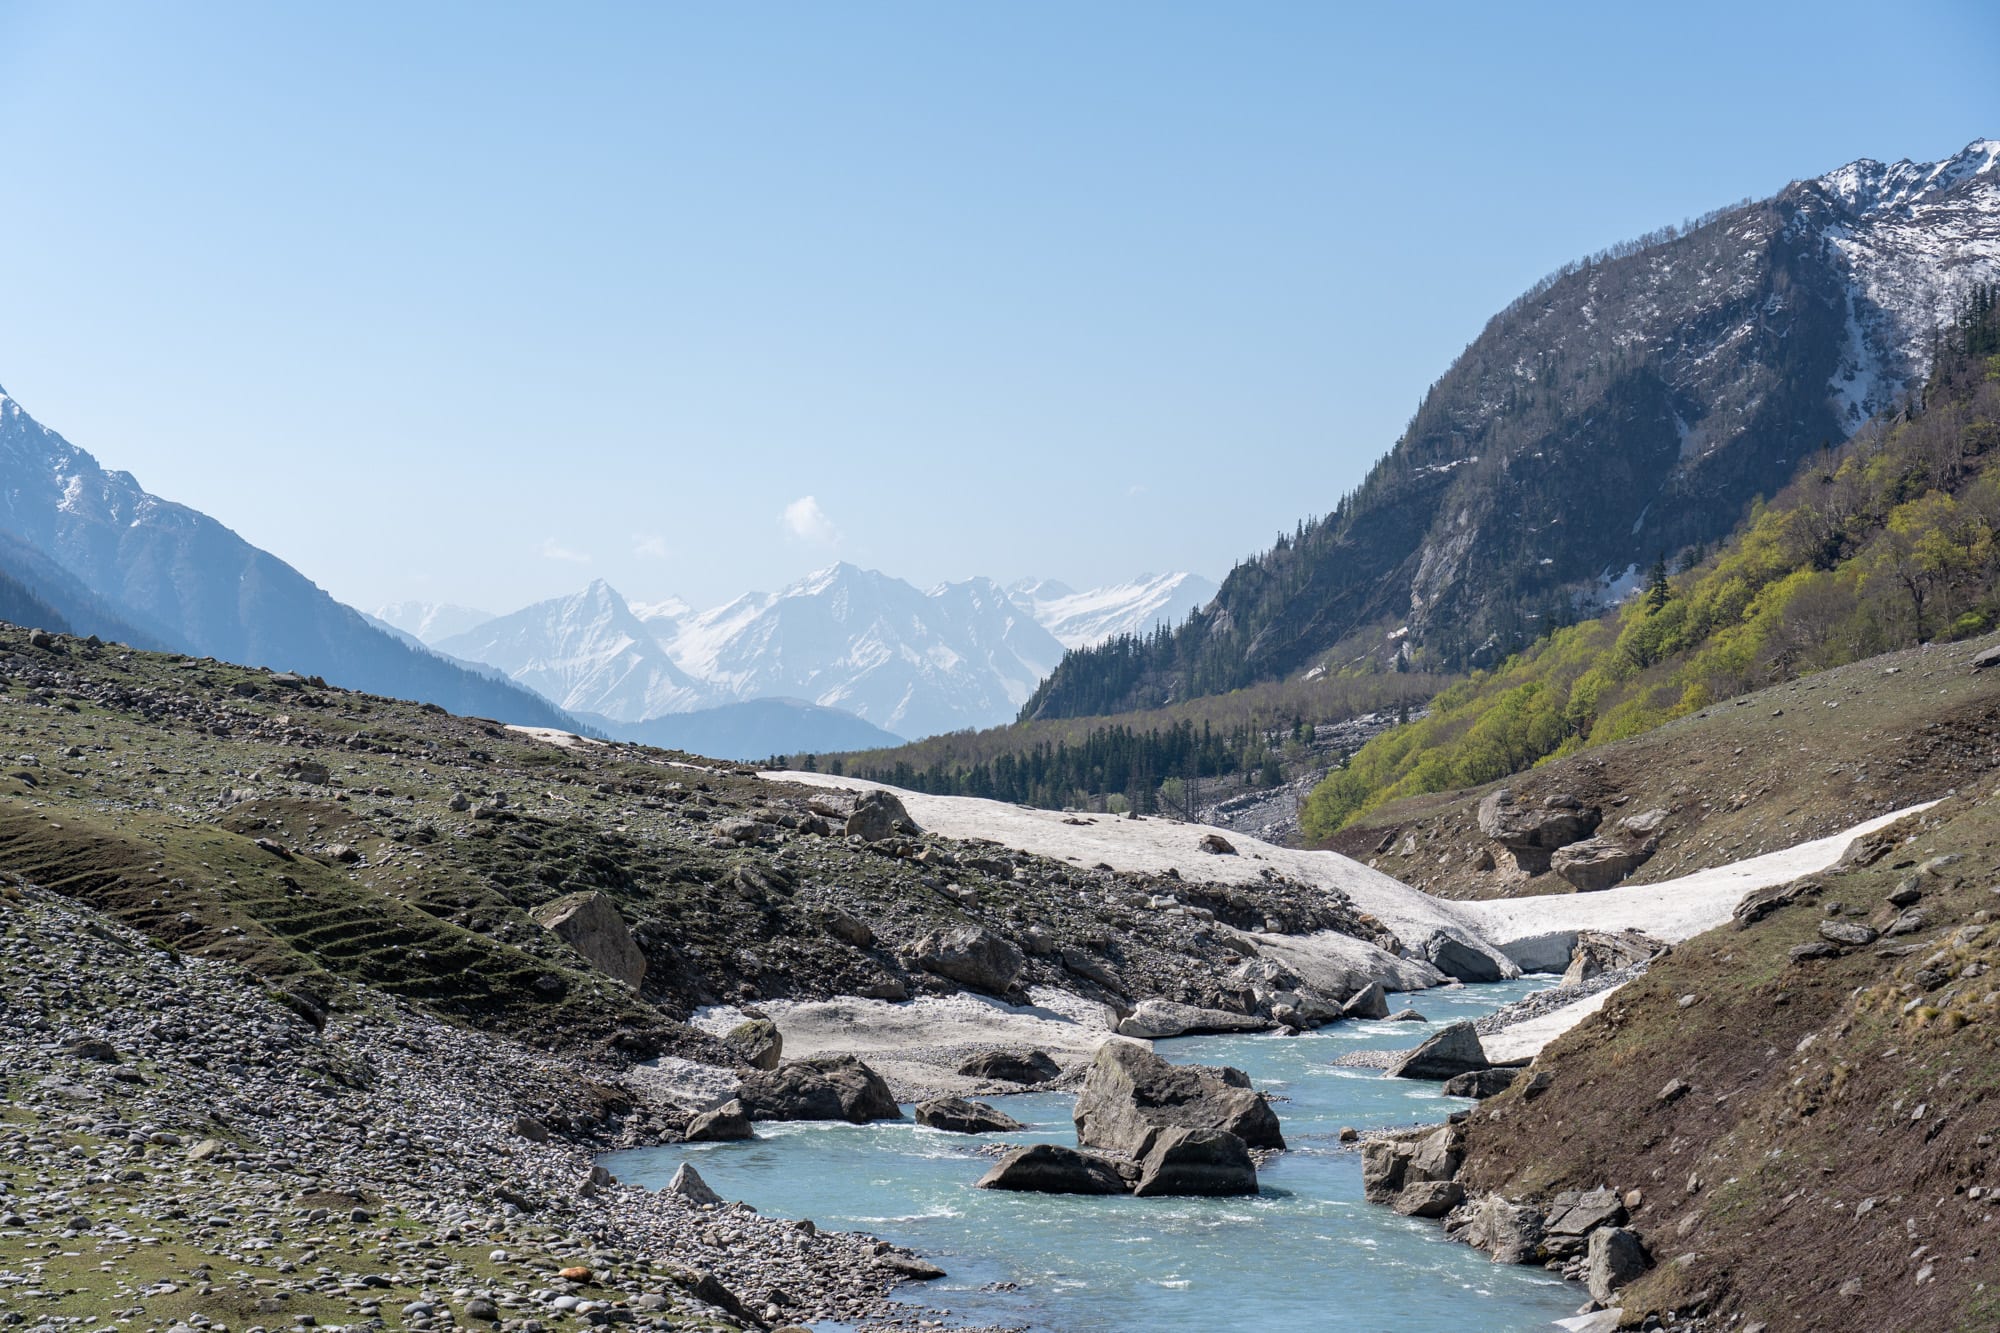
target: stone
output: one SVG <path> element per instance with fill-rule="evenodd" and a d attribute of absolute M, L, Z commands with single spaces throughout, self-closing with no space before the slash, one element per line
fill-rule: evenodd
<path fill-rule="evenodd" d="M 1546 1216 L 1544 1229 L 1546 1236 L 1584 1238 L 1602 1226 L 1622 1226 L 1626 1219 L 1626 1208 L 1619 1196 L 1610 1189 L 1602 1187 L 1586 1191 L 1572 1190 L 1562 1191 L 1554 1196 Z"/>
<path fill-rule="evenodd" d="M 1010 1151 L 976 1182 L 977 1188 L 1005 1190 L 1096 1195 L 1125 1194 L 1126 1182 L 1112 1164 L 1099 1157 L 1055 1144 L 1038 1144 Z"/>
<path fill-rule="evenodd" d="M 742 1322 L 754 1326 L 761 1326 L 762 1322 L 737 1295 L 712 1274 L 703 1271 L 689 1288 L 689 1294 L 701 1302 L 724 1310 Z"/>
<path fill-rule="evenodd" d="M 1667 952 L 1670 947 L 1663 941 L 1639 931 L 1628 929 L 1620 932 L 1579 931 L 1568 968 L 1563 975 L 1562 986 L 1575 986 L 1603 974 L 1643 964 Z"/>
<path fill-rule="evenodd" d="M 1618 821 L 1618 828 L 1628 836 L 1641 839 L 1653 837 L 1661 831 L 1670 815 L 1664 808 L 1655 807 L 1638 814 L 1627 816 Z"/>
<path fill-rule="evenodd" d="M 915 1120 L 917 1124 L 949 1132 L 969 1134 L 978 1134 L 1015 1131 L 1024 1128 L 1022 1124 L 988 1104 L 950 1096 L 933 1098 L 919 1103 L 915 1109 Z"/>
<path fill-rule="evenodd" d="M 945 1270 L 917 1256 L 893 1250 L 876 1255 L 875 1262 L 878 1267 L 886 1268 L 904 1278 L 917 1281 L 929 1281 L 942 1278 L 947 1275 Z"/>
<path fill-rule="evenodd" d="M 1115 1039 L 1100 1045 L 1075 1102 L 1074 1119 L 1080 1145 L 1138 1158 L 1153 1130 L 1176 1127 L 1227 1130 L 1251 1148 L 1284 1148 L 1276 1114 L 1242 1071 L 1227 1067 L 1175 1066 L 1146 1048 Z"/>
<path fill-rule="evenodd" d="M 1408 1216 L 1431 1219 L 1443 1218 L 1464 1200 L 1465 1190 L 1455 1180 L 1416 1182 L 1406 1187 L 1392 1200 L 1391 1205 L 1396 1212 Z"/>
<path fill-rule="evenodd" d="M 684 1133 L 684 1141 L 696 1142 L 742 1141 L 754 1137 L 752 1121 L 747 1109 L 740 1100 L 731 1099 L 720 1106 L 695 1116 L 690 1121 Z"/>
<path fill-rule="evenodd" d="M 1419 951 L 1426 961 L 1449 977 L 1466 982 L 1481 983 L 1505 980 L 1519 975 L 1519 970 L 1501 958 L 1442 929 L 1431 934 L 1423 943 Z"/>
<path fill-rule="evenodd" d="M 678 1168 L 666 1187 L 666 1192 L 677 1195 L 697 1205 L 720 1205 L 725 1201 L 709 1187 L 692 1165 L 684 1162 Z"/>
<path fill-rule="evenodd" d="M 1447 1223 L 1448 1232 L 1461 1241 L 1487 1253 L 1494 1263 L 1519 1264 L 1535 1261 L 1543 1233 L 1543 1218 L 1540 1212 L 1528 1206 L 1514 1203 L 1497 1195 L 1483 1195 L 1455 1209 Z"/>
<path fill-rule="evenodd" d="M 1657 845 L 1651 838 L 1636 844 L 1606 837 L 1595 837 L 1563 846 L 1553 853 L 1550 864 L 1555 873 L 1580 891 L 1593 892 L 1613 887 L 1650 859 Z"/>
<path fill-rule="evenodd" d="M 1385 1202 L 1395 1197 L 1402 1191 L 1409 1162 L 1415 1151 L 1415 1142 L 1406 1138 L 1373 1138 L 1363 1142 L 1361 1151 L 1364 1195 L 1371 1202 Z"/>
<path fill-rule="evenodd" d="M 1560 793 L 1546 798 L 1538 808 L 1517 804 L 1511 790 L 1503 787 L 1489 794 L 1478 806 L 1478 824 L 1483 835 L 1499 843 L 1514 855 L 1518 868 L 1533 875 L 1549 870 L 1551 854 L 1557 849 L 1589 837 L 1597 827 L 1601 814 Z"/>
<path fill-rule="evenodd" d="M 1463 1159 L 1464 1132 L 1458 1125 L 1448 1124 L 1424 1133 L 1411 1141 L 1411 1148 L 1404 1170 L 1404 1183 L 1455 1179 Z"/>
<path fill-rule="evenodd" d="M 1371 982 L 1342 1003 L 1341 1017 L 1352 1019 L 1382 1020 L 1389 1018 L 1390 1010 L 1386 991 L 1379 982 Z"/>
<path fill-rule="evenodd" d="M 1438 1032 L 1404 1056 L 1386 1071 L 1389 1077 L 1443 1081 L 1461 1074 L 1483 1070 L 1490 1066 L 1477 1033 L 1470 1021 L 1452 1024 Z"/>
<path fill-rule="evenodd" d="M 826 920 L 826 928 L 829 934 L 853 947 L 865 949 L 871 947 L 875 938 L 874 931 L 867 923 L 844 913 L 835 912 Z"/>
<path fill-rule="evenodd" d="M 1203 836 L 1199 844 L 1200 850 L 1207 853 L 1221 855 L 1237 855 L 1236 849 L 1227 839 L 1216 833 L 1210 833 Z"/>
<path fill-rule="evenodd" d="M 1122 1036 L 1143 1039 L 1171 1038 L 1185 1035 L 1263 1031 L 1272 1027 L 1271 1021 L 1260 1017 L 1198 1007 L 1158 998 L 1141 1001 L 1132 1014 L 1118 1022 L 1116 1032 Z"/>
<path fill-rule="evenodd" d="M 857 1124 L 877 1119 L 901 1119 L 901 1113 L 886 1085 L 874 1071 L 852 1056 L 840 1056 L 782 1063 L 776 1070 L 755 1072 L 743 1080 L 736 1098 L 751 1120 L 846 1120 Z"/>
<path fill-rule="evenodd" d="M 899 799 L 887 791 L 876 789 L 862 794 L 845 824 L 845 833 L 850 836 L 858 836 L 868 842 L 881 842 L 900 834 L 913 836 L 920 831 Z"/>
<path fill-rule="evenodd" d="M 781 1061 L 783 1043 L 781 1034 L 774 1023 L 765 1018 L 753 1018 L 739 1024 L 722 1039 L 748 1066 L 761 1071 L 775 1070 Z"/>
<path fill-rule="evenodd" d="M 531 1142 L 539 1143 L 547 1141 L 550 1136 L 549 1128 L 536 1117 L 524 1113 L 515 1115 L 512 1125 L 513 1132 L 518 1136 Z"/>
<path fill-rule="evenodd" d="M 1601 1302 L 1608 1302 L 1616 1290 L 1641 1275 L 1646 1267 L 1645 1253 L 1637 1232 L 1622 1227 L 1606 1226 L 1592 1232 L 1589 1239 L 1587 1284 L 1593 1298 Z"/>
<path fill-rule="evenodd" d="M 1927 915 L 1922 909 L 1912 909 L 1903 912 L 1883 931 L 1884 935 L 1892 937 L 1914 933 L 1924 928 L 1930 923 Z"/>
<path fill-rule="evenodd" d="M 1879 936 L 1877 931 L 1864 923 L 1838 920 L 1822 920 L 1818 925 L 1818 934 L 1825 940 L 1833 944 L 1860 947 L 1873 943 Z"/>
<path fill-rule="evenodd" d="M 923 940 L 917 947 L 917 964 L 924 970 L 985 993 L 1002 996 L 1014 988 L 1026 966 L 1026 960 L 1020 949 L 1010 941 L 982 926 L 965 926 L 934 933 Z"/>
<path fill-rule="evenodd" d="M 565 895 L 535 908 L 530 914 L 537 924 L 560 938 L 598 970 L 637 990 L 646 974 L 647 963 L 612 901 L 604 894 L 594 890 Z"/>
<path fill-rule="evenodd" d="M 1994 646 L 1983 650 L 1976 654 L 1970 659 L 1972 668 L 1976 670 L 1983 670 L 2000 664 L 2000 646 Z M 40 635 L 40 630 L 35 632 Z M 45 646 L 39 644 L 35 646 Z"/>
<path fill-rule="evenodd" d="M 965 1077 L 1023 1084 L 1043 1083 L 1058 1077 L 1061 1071 L 1054 1059 L 1039 1049 L 1023 1052 L 995 1049 L 973 1055 L 958 1067 L 957 1073 Z"/>
<path fill-rule="evenodd" d="M 1833 944 L 1823 941 L 1813 941 L 1794 946 L 1788 952 L 1789 960 L 1795 964 L 1836 957 L 1840 956 L 1841 950 Z"/>
<path fill-rule="evenodd" d="M 1656 1101 L 1663 1104 L 1669 1104 L 1678 1100 L 1686 1095 L 1691 1089 L 1691 1085 L 1683 1079 L 1675 1078 L 1664 1085 L 1656 1096 Z"/>
<path fill-rule="evenodd" d="M 1441 1090 L 1447 1096 L 1485 1100 L 1507 1090 L 1523 1071 L 1513 1068 L 1490 1068 L 1463 1073 L 1446 1080 Z"/>
<path fill-rule="evenodd" d="M 1157 1131 L 1140 1157 L 1141 1175 L 1133 1193 L 1141 1197 L 1239 1195 L 1258 1192 L 1256 1171 L 1244 1141 L 1229 1131 L 1175 1126 Z"/>
<path fill-rule="evenodd" d="M 121 1064 L 123 1057 L 111 1042 L 93 1038 L 80 1038 L 69 1043 L 66 1048 L 69 1054 L 82 1059 L 105 1064 Z"/>

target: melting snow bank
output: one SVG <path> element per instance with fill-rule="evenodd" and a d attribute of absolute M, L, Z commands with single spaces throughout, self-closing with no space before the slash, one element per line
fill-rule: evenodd
<path fill-rule="evenodd" d="M 1924 803 L 1877 817 L 1840 833 L 1754 858 L 1668 880 L 1601 891 L 1470 902 L 1437 899 L 1341 854 L 1279 847 L 1239 833 L 1169 820 L 1070 814 L 975 798 L 927 795 L 856 779 L 804 772 L 770 772 L 767 779 L 846 790 L 892 789 L 919 825 L 948 838 L 989 841 L 1018 851 L 1125 871 L 1159 874 L 1171 869 L 1190 881 L 1224 884 L 1253 882 L 1268 872 L 1343 893 L 1401 940 L 1406 957 L 1394 959 L 1363 941 L 1328 932 L 1310 936 L 1249 935 L 1245 940 L 1332 994 L 1357 987 L 1339 982 L 1371 973 L 1408 990 L 1436 984 L 1443 978 L 1427 962 L 1441 940 L 1454 940 L 1498 962 L 1502 976 L 1565 968 L 1580 931 L 1638 930 L 1673 943 L 1722 925 L 1748 893 L 1822 871 L 1836 863 L 1853 841 L 1936 803 Z M 954 1044 L 955 1038 L 927 1034 L 930 1016 L 886 1019 L 913 1006 L 878 1004 L 884 1015 L 855 1008 L 871 1002 L 840 1000 L 825 1016 L 812 1012 L 825 1006 L 789 1006 L 778 1020 L 790 1043 L 794 1029 L 808 1045 L 822 1039 L 808 1034 L 831 1022 L 840 1036 L 812 1049 L 881 1050 Z M 1494 1059 L 1528 1058 L 1601 1006 L 1608 990 L 1484 1038 Z M 1047 1030 L 1021 1027 L 1042 1022 L 1037 1012 L 980 1000 L 995 1043 L 1032 1041 L 1076 1051 Z M 904 1037 L 873 1048 L 856 1028 L 874 1028 L 879 1019 L 887 1030 L 917 1025 Z M 1090 1030 L 1083 1051 L 1102 1039 L 1094 1024 L 1071 1017 L 1071 1040 Z M 1225 838 L 1235 854 L 1205 852 L 1203 842 L 1211 833 Z"/>
<path fill-rule="evenodd" d="M 1840 833 L 1739 862 L 1656 883 L 1632 885 L 1591 893 L 1546 895 L 1460 904 L 1477 930 L 1527 970 L 1559 970 L 1567 965 L 1579 931 L 1639 930 L 1670 943 L 1681 941 L 1725 923 L 1741 900 L 1752 891 L 1824 871 L 1837 862 L 1854 840 L 1936 804 L 1930 801 L 1872 819 Z"/>

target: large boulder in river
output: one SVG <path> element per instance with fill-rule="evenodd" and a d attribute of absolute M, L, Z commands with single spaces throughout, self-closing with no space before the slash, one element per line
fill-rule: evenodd
<path fill-rule="evenodd" d="M 601 892 L 589 891 L 566 895 L 536 907 L 530 914 L 536 923 L 558 937 L 600 971 L 637 990 L 647 970 L 647 962 L 612 901 Z"/>
<path fill-rule="evenodd" d="M 1549 795 L 1538 805 L 1517 804 L 1512 790 L 1503 787 L 1489 794 L 1478 807 L 1478 822 L 1482 833 L 1507 848 L 1514 856 L 1518 867 L 1532 875 L 1547 872 L 1553 851 L 1591 836 L 1602 818 L 1598 809 L 1586 807 L 1574 797 L 1562 794 Z"/>
<path fill-rule="evenodd" d="M 1022 1084 L 1038 1084 L 1057 1078 L 1061 1071 L 1055 1060 L 1042 1050 L 1032 1050 L 1024 1052 L 995 1049 L 977 1053 L 966 1060 L 957 1068 L 957 1073 L 965 1077 Z"/>
<path fill-rule="evenodd" d="M 689 1121 L 683 1136 L 686 1142 L 710 1142 L 747 1140 L 754 1136 L 749 1113 L 741 1101 L 733 1099 L 718 1107 L 697 1115 Z"/>
<path fill-rule="evenodd" d="M 913 1116 L 919 1125 L 954 1133 L 977 1134 L 1014 1131 L 1023 1128 L 1022 1124 L 988 1104 L 950 1096 L 934 1098 L 918 1103 Z"/>
<path fill-rule="evenodd" d="M 744 1079 L 736 1097 L 752 1120 L 846 1120 L 854 1123 L 901 1118 L 901 1112 L 885 1082 L 871 1068 L 849 1055 L 783 1063 L 776 1070 L 756 1072 Z"/>
<path fill-rule="evenodd" d="M 1255 1016 L 1193 1006 L 1159 998 L 1141 1001 L 1132 1014 L 1120 1021 L 1116 1029 L 1118 1035 L 1141 1039 L 1156 1039 L 1198 1034 L 1251 1032 L 1268 1030 L 1272 1025 L 1270 1020 Z"/>
<path fill-rule="evenodd" d="M 1022 951 L 1009 940 L 983 927 L 970 925 L 931 934 L 918 944 L 918 966 L 924 970 L 989 994 L 1004 995 L 1017 984 L 1027 963 Z"/>
<path fill-rule="evenodd" d="M 1458 1022 L 1446 1027 L 1406 1054 L 1386 1072 L 1392 1077 L 1444 1081 L 1465 1073 L 1486 1069 L 1490 1064 L 1476 1031 L 1470 1022 Z"/>
<path fill-rule="evenodd" d="M 1383 1020 L 1389 1018 L 1390 1010 L 1386 992 L 1379 982 L 1372 982 L 1348 998 L 1342 1006 L 1341 1017 L 1351 1019 Z"/>
<path fill-rule="evenodd" d="M 1233 1133 L 1221 1130 L 1175 1127 L 1157 1131 L 1141 1160 L 1141 1176 L 1133 1192 L 1141 1197 L 1257 1194 L 1258 1183 L 1254 1164 L 1243 1141 Z"/>
<path fill-rule="evenodd" d="M 845 825 L 845 832 L 851 836 L 858 836 L 869 842 L 879 842 L 900 834 L 913 835 L 920 831 L 899 799 L 889 792 L 877 789 L 865 792 L 857 802 Z"/>
<path fill-rule="evenodd" d="M 1099 1047 L 1077 1098 L 1073 1116 L 1080 1145 L 1136 1158 L 1143 1154 L 1154 1131 L 1171 1128 L 1218 1129 L 1237 1135 L 1248 1147 L 1281 1149 L 1285 1146 L 1275 1113 L 1242 1071 L 1228 1067 L 1174 1066 L 1145 1047 L 1115 1039 Z"/>
<path fill-rule="evenodd" d="M 1581 892 L 1602 891 L 1619 883 L 1651 858 L 1658 844 L 1652 838 L 1634 844 L 1609 837 L 1594 837 L 1567 845 L 1554 852 L 1550 864 L 1555 873 Z"/>
<path fill-rule="evenodd" d="M 1037 1144 L 1009 1152 L 975 1183 L 978 1188 L 1020 1191 L 1098 1195 L 1127 1193 L 1126 1181 L 1114 1165 L 1100 1157 L 1054 1144 Z"/>

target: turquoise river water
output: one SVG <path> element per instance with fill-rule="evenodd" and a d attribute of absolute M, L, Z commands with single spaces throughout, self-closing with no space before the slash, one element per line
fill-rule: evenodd
<path fill-rule="evenodd" d="M 760 1123 L 753 1142 L 646 1148 L 607 1157 L 604 1164 L 622 1180 L 658 1187 L 688 1160 L 718 1192 L 774 1216 L 810 1217 L 824 1228 L 867 1231 L 922 1253 L 949 1271 L 945 1280 L 904 1289 L 910 1300 L 947 1308 L 964 1321 L 1026 1326 L 1040 1333 L 1100 1333 L 1137 1328 L 1169 1333 L 1248 1329 L 1293 1333 L 1351 1330 L 1372 1333 L 1499 1333 L 1545 1329 L 1576 1310 L 1587 1294 L 1539 1269 L 1493 1265 L 1478 1251 L 1444 1240 L 1439 1223 L 1405 1218 L 1363 1201 L 1359 1153 L 1338 1146 L 1337 1132 L 1436 1121 L 1467 1102 L 1443 1097 L 1435 1084 L 1383 1078 L 1374 1070 L 1333 1068 L 1330 1061 L 1346 1050 L 1412 1046 L 1443 1023 L 1477 1016 L 1550 983 L 1531 980 L 1435 991 L 1411 997 L 1432 1023 L 1343 1023 L 1305 1036 L 1196 1037 L 1157 1043 L 1162 1056 L 1179 1063 L 1234 1064 L 1273 1095 L 1289 1148 L 1260 1173 L 1260 1195 L 1225 1199 L 1090 1198 L 974 1190 L 991 1158 L 974 1152 L 979 1140 L 902 1124 Z M 1032 1128 L 1008 1140 L 1074 1143 L 1069 1096 L 1037 1094 L 999 1098 L 995 1103 Z"/>

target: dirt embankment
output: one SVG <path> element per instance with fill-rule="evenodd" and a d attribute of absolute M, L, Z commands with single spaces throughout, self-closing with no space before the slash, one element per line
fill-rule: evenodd
<path fill-rule="evenodd" d="M 1664 810 L 1656 851 L 1629 882 L 1662 880 L 1786 847 L 1977 782 L 2000 764 L 2000 670 L 1974 672 L 1971 657 L 2000 640 L 1992 638 L 1888 654 L 1717 705 L 1641 736 L 1545 765 L 1487 787 L 1406 800 L 1383 808 L 1338 834 L 1327 845 L 1441 897 L 1482 898 L 1571 891 L 1570 885 L 1553 873 L 1529 875 L 1478 829 L 1477 804 L 1494 787 L 1505 786 L 1525 805 L 1562 793 L 1601 811 L 1607 828 L 1628 815 Z"/>
<path fill-rule="evenodd" d="M 1537 1061 L 1554 1082 L 1530 1099 L 1523 1086 L 1483 1104 L 1467 1119 L 1463 1186 L 1535 1203 L 1566 1189 L 1631 1190 L 1631 1222 L 1649 1249 L 1650 1271 L 1615 1297 L 1630 1324 L 1666 1310 L 1765 1321 L 1773 1330 L 1994 1328 L 2000 1321 L 2000 930 L 2000 809 L 1992 792 L 1966 793 L 1862 843 L 1837 870 L 1797 883 L 1797 898 L 1746 927 L 1724 927 L 1680 946 Z"/>

